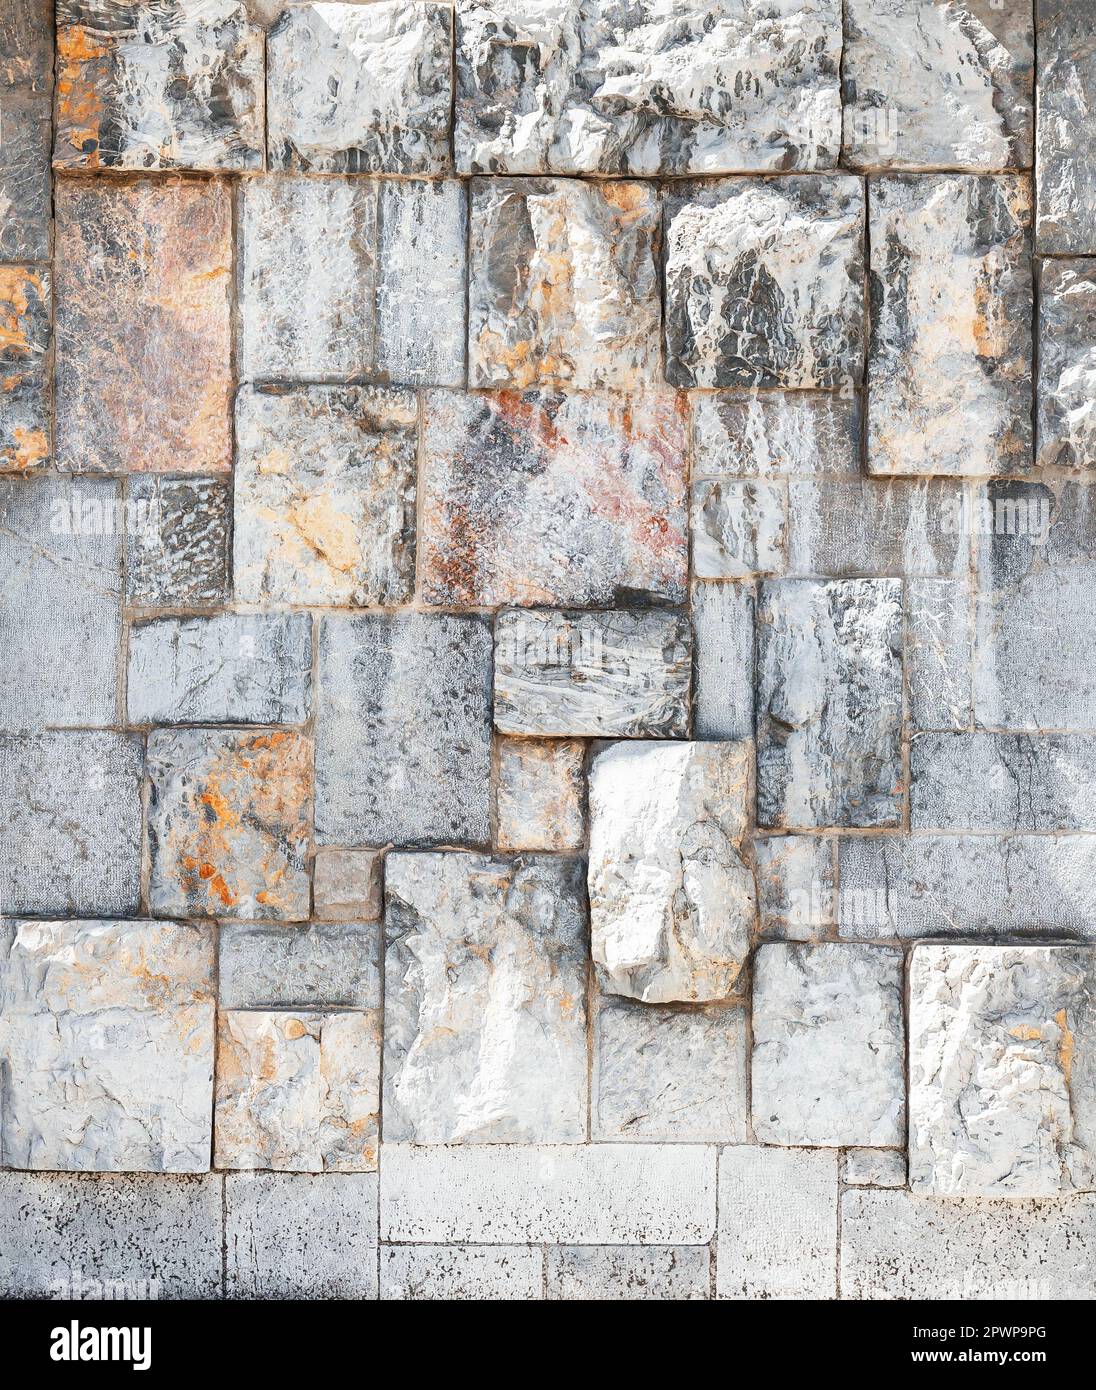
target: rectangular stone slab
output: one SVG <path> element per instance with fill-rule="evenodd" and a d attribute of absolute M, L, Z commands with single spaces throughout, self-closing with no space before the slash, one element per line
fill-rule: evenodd
<path fill-rule="evenodd" d="M 4 209 L 4 221 L 0 231 L 0 253 L 5 261 L 43 262 L 49 260 L 52 211 L 50 160 L 51 128 L 51 103 L 49 91 L 36 90 L 30 85 L 15 87 L 5 85 L 1 88 L 3 129 L 0 141 L 0 204 Z M 40 81 L 48 83 L 51 77 L 51 66 L 47 60 L 38 76 Z M 6 45 L 0 44 L 4 54 L 12 52 Z M 0 73 L 5 61 L 0 58 Z"/>
<path fill-rule="evenodd" d="M 1091 40 L 1096 14 L 1095 0 L 1036 0 L 1038 117 L 1036 134 L 1037 196 L 1036 241 L 1040 254 L 1071 255 L 1096 253 L 1096 235 L 1091 214 L 1096 198 L 1096 171 L 1090 155 L 1096 132 L 1096 55 Z"/>
<path fill-rule="evenodd" d="M 380 1298 L 386 1301 L 538 1301 L 542 1298 L 544 1253 L 538 1247 L 516 1246 L 448 1245 L 395 1245 L 382 1247 L 380 1269 Z"/>
<path fill-rule="evenodd" d="M 1036 431 L 1036 458 L 1039 465 L 1091 469 L 1096 463 L 1096 426 L 1090 404 L 1096 391 L 1096 258 L 1043 259 L 1039 265 L 1038 376 Z"/>
<path fill-rule="evenodd" d="M 703 1300 L 709 1297 L 710 1275 L 710 1252 L 706 1247 L 686 1246 L 618 1246 L 557 1246 L 546 1249 L 546 1296 L 549 1301 L 668 1301 Z"/>
<path fill-rule="evenodd" d="M 304 928 L 252 923 L 224 923 L 219 929 L 218 994 L 222 1009 L 309 1009 L 332 1008 L 369 1009 L 380 1008 L 379 929 L 371 923 L 318 923 Z"/>

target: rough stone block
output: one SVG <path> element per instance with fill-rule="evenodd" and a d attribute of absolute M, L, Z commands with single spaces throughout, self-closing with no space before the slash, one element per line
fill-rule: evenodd
<path fill-rule="evenodd" d="M 542 1299 L 544 1252 L 527 1246 L 404 1245 L 382 1247 L 380 1261 L 380 1298 L 391 1301 L 532 1301 Z"/>
<path fill-rule="evenodd" d="M 895 579 L 861 579 L 823 582 L 808 580 L 767 581 L 762 585 L 758 611 L 757 768 L 757 818 L 760 826 L 809 829 L 837 825 L 872 827 L 898 825 L 901 816 L 902 584 Z"/>
<path fill-rule="evenodd" d="M 470 385 L 515 388 L 564 385 L 572 389 L 627 388 L 656 380 L 659 374 L 661 309 L 658 259 L 661 212 L 658 190 L 654 185 L 626 182 L 587 183 L 579 180 L 481 179 L 473 183 L 471 216 L 469 358 Z"/>
<path fill-rule="evenodd" d="M 188 607 L 221 604 L 227 599 L 230 586 L 231 491 L 226 483 L 212 479 L 174 479 L 157 476 L 133 476 L 127 480 L 125 502 L 126 597 L 131 606 L 159 608 Z"/>
<path fill-rule="evenodd" d="M 754 732 L 755 655 L 754 646 L 756 599 L 751 583 L 696 583 L 691 590 L 694 643 L 695 689 L 693 703 L 694 733 L 701 739 L 752 739 Z"/>
<path fill-rule="evenodd" d="M 693 571 L 698 579 L 737 579 L 766 574 L 781 574 L 785 571 L 788 516 L 787 489 L 783 483 L 764 480 L 715 479 L 694 481 L 691 490 L 690 524 L 692 533 Z"/>
<path fill-rule="evenodd" d="M 846 9 L 846 37 L 842 56 L 844 157 L 855 168 L 1002 170 L 1030 167 L 1032 159 L 1034 29 L 1031 5 L 1023 0 L 851 0 Z"/>
<path fill-rule="evenodd" d="M 380 1073 L 380 1011 L 321 1013 L 226 1010 L 219 1015 L 215 1118 L 215 1166 L 230 1169 L 267 1169 L 303 1172 L 366 1172 L 377 1168 Z"/>
<path fill-rule="evenodd" d="M 776 8 L 760 0 L 708 0 L 682 11 L 651 2 L 624 8 L 607 0 L 591 0 L 579 7 L 545 4 L 543 0 L 460 0 L 457 6 L 457 166 L 462 172 L 679 174 L 827 168 L 835 164 L 841 144 L 838 69 L 842 42 L 840 5 L 834 0 L 792 0 Z"/>
<path fill-rule="evenodd" d="M 897 1149 L 849 1148 L 843 1155 L 842 1179 L 847 1186 L 862 1186 L 882 1188 L 904 1188 L 907 1183 L 907 1160 L 905 1151 Z"/>
<path fill-rule="evenodd" d="M 128 715 L 132 724 L 215 723 L 303 723 L 310 715 L 311 673 L 311 618 L 306 614 L 228 614 L 210 617 L 154 619 L 131 628 L 128 676 Z"/>
<path fill-rule="evenodd" d="M 862 378 L 864 197 L 859 178 L 839 176 L 698 182 L 676 187 L 666 198 L 666 376 L 673 385 L 689 387 L 834 387 L 857 384 Z"/>
<path fill-rule="evenodd" d="M 717 393 L 692 393 L 688 396 L 694 447 L 694 476 L 769 478 L 779 476 L 820 477 L 854 477 L 859 473 L 860 433 L 859 403 L 853 395 L 801 391 L 785 392 L 730 391 Z"/>
<path fill-rule="evenodd" d="M 0 1147 L 3 1162 L 19 1168 L 57 1170 L 197 1172 L 209 1169 L 215 999 L 213 938 L 209 928 L 170 922 L 126 921 L 23 921 L 0 934 L 0 991 L 5 1078 Z"/>
<path fill-rule="evenodd" d="M 49 353 L 51 333 L 50 271 L 31 267 L 0 265 L 0 468 L 26 470 L 46 464 L 50 458 L 50 414 Z M 0 189 L 0 207 L 4 194 Z"/>
<path fill-rule="evenodd" d="M 587 1135 L 586 970 L 586 926 L 580 862 L 544 856 L 507 859 L 455 853 L 391 854 L 386 861 L 384 1105 L 385 1142 L 446 1143 L 581 1142 Z"/>
<path fill-rule="evenodd" d="M 1096 466 L 1096 415 L 1092 403 L 1096 393 L 1096 260 L 1089 258 L 1061 260 L 1046 259 L 1039 262 L 1038 382 L 1036 428 L 1036 462 L 1040 465 L 1090 469 Z"/>
<path fill-rule="evenodd" d="M 404 614 L 396 616 L 324 617 L 319 628 L 319 681 L 316 717 L 317 839 L 322 843 L 361 844 L 485 843 L 489 837 L 491 633 L 481 618 Z"/>
<path fill-rule="evenodd" d="M 763 935 L 790 940 L 813 940 L 830 934 L 836 923 L 836 860 L 834 840 L 819 837 L 782 836 L 758 838 L 753 840 L 761 929 Z"/>
<path fill-rule="evenodd" d="M 585 817 L 585 743 L 571 739 L 554 740 L 499 738 L 497 745 L 497 785 L 496 794 L 497 844 L 501 850 L 563 850 L 580 848 L 583 844 Z"/>
<path fill-rule="evenodd" d="M 869 187 L 869 231 L 872 250 L 872 319 L 868 365 L 867 465 L 869 473 L 983 476 L 1027 471 L 1031 464 L 1032 346 L 1032 280 L 1030 246 L 1030 184 L 1021 176 L 927 174 L 890 176 L 872 180 Z"/>
<path fill-rule="evenodd" d="M 59 179 L 56 191 L 56 240 L 57 462 L 64 471 L 164 472 L 209 474 L 228 471 L 231 465 L 231 368 L 230 295 L 232 268 L 230 193 L 222 181 L 141 180 L 134 182 Z M 124 325 L 124 334 L 104 333 L 104 324 Z"/>
<path fill-rule="evenodd" d="M 838 1158 L 837 1153 L 783 1150 L 751 1145 L 722 1148 L 719 1160 L 719 1224 L 716 1260 L 716 1293 L 719 1298 L 741 1300 L 765 1298 L 814 1300 L 835 1298 L 838 1219 Z"/>
<path fill-rule="evenodd" d="M 150 902 L 155 913 L 218 918 L 304 920 L 309 914 L 309 880 L 306 862 L 312 814 L 312 748 L 307 738 L 292 732 L 188 729 L 152 732 L 148 742 L 148 766 L 151 783 L 148 822 L 151 861 Z"/>
<path fill-rule="evenodd" d="M 450 168 L 449 144 L 452 100 L 450 7 L 446 4 L 393 2 L 374 4 L 308 4 L 286 9 L 268 35 L 268 148 L 271 167 L 337 173 L 434 174 Z"/>
<path fill-rule="evenodd" d="M 51 124 L 51 102 L 49 92 L 28 86 L 11 87 L 5 81 L 0 87 L 4 128 L 0 142 L 0 204 L 4 218 L 0 233 L 0 257 L 6 261 L 44 262 L 50 258 L 50 227 L 52 215 L 50 163 Z M 52 71 L 52 61 L 46 58 L 38 77 L 48 82 Z M 5 42 L 0 42 L 5 58 L 0 59 L 0 76 L 8 64 L 7 55 L 12 51 Z"/>
<path fill-rule="evenodd" d="M 235 594 L 238 601 L 352 606 L 394 605 L 411 600 L 414 590 L 417 405 L 412 391 L 362 387 L 311 386 L 289 389 L 241 389 L 236 406 L 237 462 L 235 472 L 234 543 Z"/>
<path fill-rule="evenodd" d="M 748 1118 L 746 1015 L 742 1005 L 682 1009 L 647 1005 L 610 997 L 600 999 L 595 1019 L 593 1133 L 594 1140 L 640 1140 L 746 1142 Z"/>
<path fill-rule="evenodd" d="M 544 1242 L 566 1244 L 706 1244 L 714 1235 L 716 1220 L 716 1149 L 706 1145 L 385 1145 L 381 1177 L 381 1240 L 405 1242 L 468 1242 L 495 1245 Z"/>
<path fill-rule="evenodd" d="M 124 169 L 256 170 L 263 165 L 264 87 L 263 33 L 249 22 L 245 5 L 231 0 L 176 0 L 168 6 L 144 0 L 122 7 L 110 0 L 57 0 L 58 114 L 54 162 L 58 168 Z"/>
<path fill-rule="evenodd" d="M 905 1055 L 902 1009 L 903 963 L 902 952 L 882 947 L 824 943 L 815 945 L 777 944 L 761 946 L 756 960 L 753 999 L 752 1097 L 754 1134 L 764 1143 L 837 1147 L 897 1145 L 904 1141 Z"/>
<path fill-rule="evenodd" d="M 383 851 L 363 849 L 319 849 L 315 857 L 313 873 L 314 915 L 325 921 L 376 921 L 382 914 Z"/>
<path fill-rule="evenodd" d="M 11 731 L 70 725 L 86 727 L 117 722 L 117 678 L 121 640 L 121 552 L 117 484 L 99 480 L 74 482 L 55 477 L 0 479 L 0 645 L 6 656 L 0 668 L 0 728 Z M 63 661 L 41 661 L 42 644 L 45 634 Z"/>
<path fill-rule="evenodd" d="M 136 914 L 140 895 L 142 753 L 137 740 L 112 732 L 69 731 L 23 736 L 0 736 L 0 826 L 4 847 L 0 884 L 0 905 L 5 915 L 62 916 Z"/>
<path fill-rule="evenodd" d="M 710 1271 L 710 1251 L 705 1247 L 562 1246 L 546 1250 L 546 1280 L 547 1298 L 554 1301 L 681 1301 L 704 1300 L 709 1297 Z"/>
<path fill-rule="evenodd" d="M 1036 0 L 1038 109 L 1036 134 L 1037 196 L 1036 243 L 1040 254 L 1096 254 L 1096 235 L 1090 214 L 1096 202 L 1096 168 L 1090 155 L 1096 134 L 1096 54 L 1091 41 L 1096 14 L 1095 0 Z"/>
<path fill-rule="evenodd" d="M 372 1009 L 381 1007 L 379 930 L 375 925 L 359 923 L 321 923 L 306 927 L 225 922 L 219 932 L 219 1003 L 223 1009 Z"/>
<path fill-rule="evenodd" d="M 688 730 L 688 707 L 691 678 L 691 632 L 686 617 L 654 610 L 595 612 L 503 612 L 496 621 L 494 725 L 502 733 L 524 735 L 610 737 L 684 737 Z"/>
<path fill-rule="evenodd" d="M 906 611 L 906 677 L 909 720 L 914 730 L 968 728 L 973 720 L 971 669 L 973 634 L 971 624 L 971 596 L 968 578 L 915 578 L 905 585 Z"/>
<path fill-rule="evenodd" d="M 0 82 L 6 85 L 27 84 L 37 91 L 48 91 L 52 85 L 54 38 L 54 7 L 50 0 L 8 0 L 0 14 Z"/>
<path fill-rule="evenodd" d="M 326 1173 L 322 1175 L 244 1172 L 225 1175 L 225 1206 L 226 1296 L 250 1299 L 375 1299 L 377 1295 L 377 1223 L 378 1181 L 375 1174 Z"/>
<path fill-rule="evenodd" d="M 421 588 L 425 602 L 443 605 L 486 606 L 504 604 L 600 606 L 656 599 L 678 604 L 686 597 L 688 544 L 685 506 L 687 450 L 684 414 L 673 394 L 646 393 L 628 397 L 547 393 L 435 394 L 427 396 L 423 475 Z"/>

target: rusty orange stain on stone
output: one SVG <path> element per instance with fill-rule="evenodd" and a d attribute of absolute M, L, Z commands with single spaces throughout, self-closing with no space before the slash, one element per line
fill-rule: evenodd
<path fill-rule="evenodd" d="M 100 60 L 109 59 L 110 48 L 98 40 L 82 25 L 61 26 L 57 33 L 59 68 L 57 86 L 59 122 L 68 128 L 67 137 L 74 150 L 81 156 L 80 162 L 90 168 L 99 168 L 99 134 L 104 112 L 94 75 L 101 74 Z M 85 64 L 95 64 L 91 74 L 85 70 Z"/>

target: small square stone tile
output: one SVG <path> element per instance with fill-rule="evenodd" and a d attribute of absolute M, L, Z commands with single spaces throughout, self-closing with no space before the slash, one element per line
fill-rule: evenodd
<path fill-rule="evenodd" d="M 694 636 L 695 689 L 693 703 L 694 734 L 701 739 L 749 739 L 754 735 L 756 598 L 753 583 L 699 583 L 693 584 L 691 605 Z"/>
<path fill-rule="evenodd" d="M 1039 316 L 1036 462 L 1041 466 L 1096 468 L 1096 420 L 1091 404 L 1096 391 L 1096 258 L 1045 259 L 1039 262 Z"/>
<path fill-rule="evenodd" d="M 380 1268 L 381 1300 L 390 1301 L 538 1301 L 542 1298 L 544 1253 L 540 1248 L 527 1246 L 395 1245 L 382 1247 Z"/>
<path fill-rule="evenodd" d="M 8 0 L 0 14 L 0 82 L 6 85 L 27 84 L 39 91 L 48 91 L 52 85 L 54 38 L 54 6 L 51 0 Z"/>
<path fill-rule="evenodd" d="M 1096 233 L 1090 212 L 1096 203 L 1096 169 L 1091 160 L 1091 148 L 1096 135 L 1096 53 L 1090 41 L 1096 17 L 1096 0 L 1036 0 L 1038 113 L 1036 138 L 1038 171 L 1036 237 L 1038 252 L 1047 255 L 1087 255 L 1096 253 Z"/>
<path fill-rule="evenodd" d="M 665 203 L 666 377 L 672 384 L 687 387 L 837 387 L 859 383 L 863 370 L 864 195 L 861 180 L 850 176 L 707 181 L 675 186 Z"/>
<path fill-rule="evenodd" d="M 0 996 L 4 1004 L 5 1096 L 0 1134 L 2 1161 L 18 1168 L 62 1170 L 196 1172 L 209 1169 L 214 1029 L 214 944 L 210 928 L 170 922 L 124 921 L 24 921 L 0 933 Z"/>
<path fill-rule="evenodd" d="M 231 491 L 227 483 L 213 479 L 178 479 L 155 476 L 134 476 L 126 480 L 125 499 L 126 598 L 135 607 L 163 608 L 220 605 L 227 599 L 230 588 Z"/>
<path fill-rule="evenodd" d="M 3 224 L 0 228 L 0 259 L 6 261 L 41 262 L 49 260 L 52 205 L 50 161 L 51 125 L 51 99 L 48 91 L 26 86 L 12 87 L 4 83 L 0 88 L 0 117 L 3 127 L 0 143 L 0 205 L 4 210 Z M 46 81 L 51 75 L 52 63 L 46 62 L 40 75 Z M 12 50 L 0 43 L 5 55 Z M 0 74 L 5 61 L 0 58 Z"/>
<path fill-rule="evenodd" d="M 57 465 L 65 471 L 165 472 L 210 474 L 229 470 L 231 464 L 230 371 L 231 204 L 227 185 L 219 180 L 141 180 L 134 182 L 61 178 L 56 189 L 56 239 Z M 124 334 L 103 333 L 104 324 L 124 326 Z"/>
<path fill-rule="evenodd" d="M 149 832 L 151 862 L 150 901 L 154 913 L 164 915 L 301 921 L 308 917 L 310 889 L 306 860 L 312 816 L 312 748 L 307 739 L 296 733 L 190 729 L 153 731 L 147 744 L 150 781 Z"/>
<path fill-rule="evenodd" d="M 658 261 L 661 207 L 655 185 L 626 182 L 587 183 L 578 179 L 475 179 L 471 205 L 469 361 L 470 385 L 522 389 L 563 384 L 573 389 L 626 388 L 656 380 L 659 373 L 661 312 Z"/>
<path fill-rule="evenodd" d="M 381 917 L 383 908 L 383 850 L 322 848 L 316 852 L 313 875 L 314 916 L 325 921 L 372 921 Z"/>
<path fill-rule="evenodd" d="M 682 408 L 673 394 L 647 393 L 624 398 L 601 395 L 538 393 L 455 394 L 436 392 L 426 398 L 422 517 L 421 590 L 427 604 L 473 606 L 508 604 L 608 605 L 622 600 L 683 602 L 687 579 L 686 438 Z"/>
<path fill-rule="evenodd" d="M 691 392 L 688 396 L 694 452 L 694 478 L 857 477 L 860 470 L 860 404 L 852 390 L 834 393 L 813 391 L 763 392 L 755 391 Z"/>
<path fill-rule="evenodd" d="M 416 614 L 324 617 L 319 628 L 319 684 L 316 709 L 317 840 L 322 844 L 355 845 L 454 843 L 485 844 L 489 836 L 491 736 L 491 632 L 482 618 Z"/>
<path fill-rule="evenodd" d="M 669 1247 L 649 1246 L 555 1246 L 545 1250 L 547 1297 L 551 1301 L 690 1301 L 708 1299 L 710 1285 L 710 1250 L 702 1246 Z"/>
<path fill-rule="evenodd" d="M 58 116 L 54 162 L 58 168 L 124 169 L 256 170 L 263 165 L 264 83 L 263 34 L 249 22 L 245 5 L 231 0 L 174 0 L 168 7 L 145 0 L 121 8 L 111 0 L 57 0 Z"/>
<path fill-rule="evenodd" d="M 235 472 L 234 545 L 234 587 L 237 601 L 340 605 L 399 604 L 413 597 L 414 578 L 417 405 L 413 392 L 380 388 L 314 386 L 288 389 L 241 389 L 236 406 L 237 462 Z"/>
<path fill-rule="evenodd" d="M 394 2 L 372 4 L 306 4 L 286 9 L 268 35 L 268 143 L 271 168 L 337 173 L 436 174 L 449 170 L 452 93 L 451 62 L 451 10 L 447 4 Z"/>
<path fill-rule="evenodd" d="M 41 268 L 0 265 L 0 469 L 25 471 L 48 463 L 51 455 L 49 352 L 51 335 L 50 318 L 50 271 Z M 0 120 L 4 113 L 0 103 Z"/>
<path fill-rule="evenodd" d="M 579 848 L 583 844 L 585 817 L 585 744 L 580 740 L 499 738 L 497 745 L 497 779 L 496 802 L 498 848 L 505 850 L 563 850 Z"/>
<path fill-rule="evenodd" d="M 754 847 L 761 930 L 766 937 L 795 941 L 810 941 L 833 934 L 836 924 L 836 856 L 834 840 L 815 836 L 756 837 Z"/>
<path fill-rule="evenodd" d="M 354 922 L 292 926 L 225 922 L 219 929 L 219 1004 L 226 1009 L 370 1009 L 380 1007 L 379 928 L 373 924 Z"/>
<path fill-rule="evenodd" d="M 378 1011 L 326 1013 L 226 1010 L 219 1015 L 215 1119 L 215 1161 L 218 1168 L 315 1172 L 366 1172 L 377 1167 L 380 1072 L 380 1019 Z"/>
<path fill-rule="evenodd" d="M 105 731 L 66 731 L 23 736 L 0 735 L 0 826 L 5 850 L 0 865 L 0 907 L 5 915 L 70 916 L 136 914 L 140 898 L 142 749 L 136 739 Z"/>
<path fill-rule="evenodd" d="M 715 479 L 694 481 L 691 490 L 690 518 L 694 573 L 698 579 L 740 579 L 754 576 L 783 573 L 786 565 L 788 510 L 787 490 L 783 483 L 759 480 Z"/>

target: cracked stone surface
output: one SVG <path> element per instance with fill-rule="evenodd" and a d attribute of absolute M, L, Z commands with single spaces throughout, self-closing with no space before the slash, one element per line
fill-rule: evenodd
<path fill-rule="evenodd" d="M 786 563 L 788 491 L 780 482 L 728 480 L 697 480 L 691 487 L 690 524 L 692 533 L 694 574 L 701 579 L 736 579 L 784 572 Z"/>
<path fill-rule="evenodd" d="M 127 480 L 125 499 L 126 534 L 125 539 L 126 596 L 129 603 L 139 607 L 164 608 L 214 605 L 224 603 L 230 587 L 230 536 L 232 521 L 231 491 L 227 483 L 213 479 L 175 479 L 156 476 L 133 476 Z"/>
<path fill-rule="evenodd" d="M 1072 1189 L 1090 1190 L 1096 1183 L 1093 1146 L 1096 1135 L 1096 1067 L 1093 1060 L 1093 952 L 1084 947 L 922 945 L 913 952 L 910 971 L 910 1184 L 913 1192 L 945 1196 L 1041 1197 Z"/>
<path fill-rule="evenodd" d="M 1096 55 L 1091 40 L 1096 4 L 1091 0 L 1036 0 L 1038 117 L 1036 133 L 1037 191 L 1036 242 L 1042 254 L 1091 254 L 1096 252 L 1096 235 L 1092 227 L 1091 210 L 1096 200 L 1096 170 L 1089 155 L 1096 130 Z"/>
<path fill-rule="evenodd" d="M 1096 260 L 1088 257 L 1040 261 L 1039 266 L 1038 382 L 1036 428 L 1036 460 L 1039 465 L 1081 468 L 1096 467 L 1096 419 L 1091 402 L 1096 391 Z"/>
<path fill-rule="evenodd" d="M 0 1038 L 5 1056 L 5 1096 L 0 1136 L 2 1160 L 16 1168 L 121 1172 L 202 1172 L 209 1167 L 215 999 L 213 937 L 209 928 L 177 922 L 71 920 L 15 923 L 0 929 Z"/>
<path fill-rule="evenodd" d="M 496 793 L 497 839 L 500 850 L 556 850 L 581 849 L 584 835 L 586 790 L 584 741 L 574 739 L 499 738 L 496 743 L 498 766 Z"/>
<path fill-rule="evenodd" d="M 51 189 L 50 174 L 51 103 L 48 91 L 36 90 L 29 85 L 12 86 L 3 81 L 3 138 L 0 144 L 0 252 L 5 261 L 47 261 L 50 253 Z M 5 31 L 0 47 L 6 55 L 13 51 L 8 42 L 11 36 Z M 0 58 L 0 80 L 12 61 Z"/>
<path fill-rule="evenodd" d="M 0 265 L 0 460 L 0 468 L 26 470 L 48 463 L 51 454 L 48 356 L 50 344 L 51 280 L 49 271 L 30 267 Z"/>
<path fill-rule="evenodd" d="M 581 1142 L 586 1136 L 586 926 L 580 863 L 551 857 L 523 856 L 513 859 L 451 853 L 391 854 L 386 861 L 384 1104 L 385 1142 L 409 1141 L 417 1144 Z"/>
<path fill-rule="evenodd" d="M 598 754 L 591 765 L 589 880 L 592 954 L 602 991 L 654 1003 L 723 1000 L 732 993 L 745 961 L 756 912 L 755 882 L 739 851 L 746 831 L 749 760 L 745 743 L 663 743 L 645 740 L 618 744 Z"/>

